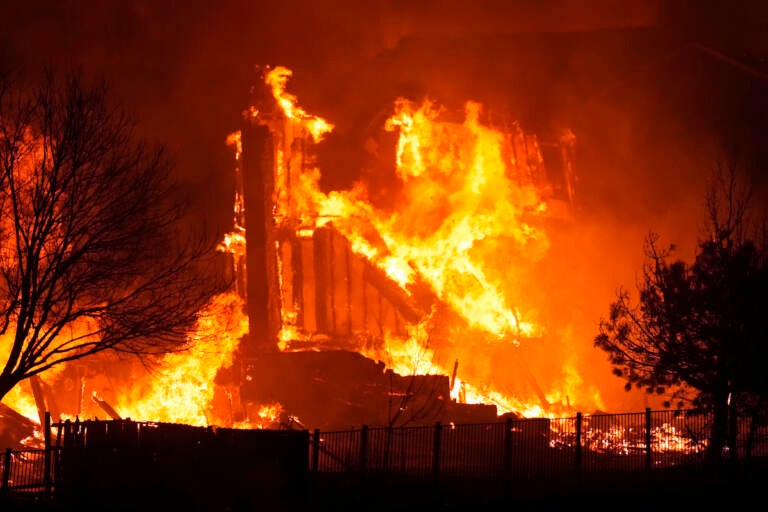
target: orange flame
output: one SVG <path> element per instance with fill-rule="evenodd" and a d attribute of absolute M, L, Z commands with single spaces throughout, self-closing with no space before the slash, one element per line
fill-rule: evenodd
<path fill-rule="evenodd" d="M 225 294 L 217 297 L 201 315 L 196 331 L 191 336 L 196 342 L 190 351 L 169 354 L 164 357 L 154 375 L 148 376 L 142 373 L 135 375 L 135 384 L 119 395 L 118 402 L 112 404 L 122 417 L 135 418 L 144 421 L 160 421 L 202 426 L 217 424 L 231 424 L 231 419 L 218 418 L 211 409 L 215 388 L 215 379 L 217 371 L 232 364 L 232 358 L 241 338 L 248 330 L 247 319 L 243 313 L 241 300 L 235 294 Z"/>
<path fill-rule="evenodd" d="M 296 173 L 281 148 L 277 152 L 277 177 L 291 173 L 291 190 L 278 188 L 275 200 L 281 215 L 292 215 L 300 219 L 303 233 L 330 223 L 349 240 L 352 250 L 370 260 L 410 294 L 416 282 L 426 282 L 436 296 L 462 318 L 465 325 L 455 328 L 488 334 L 485 339 L 517 345 L 522 340 L 544 335 L 545 329 L 536 322 L 537 311 L 525 306 L 525 292 L 514 283 L 549 250 L 548 237 L 535 221 L 548 215 L 547 202 L 530 177 L 542 160 L 537 141 L 516 128 L 510 135 L 481 123 L 482 105 L 467 101 L 463 124 L 439 120 L 442 110 L 429 100 L 418 106 L 404 99 L 397 99 L 394 114 L 386 121 L 385 129 L 398 132 L 396 171 L 400 186 L 396 212 L 379 210 L 369 201 L 366 186 L 358 181 L 350 190 L 323 192 L 319 188 L 320 169 L 304 166 Z M 384 343 L 389 356 L 384 358 L 398 374 L 417 364 L 436 373 L 445 371 L 431 350 L 421 355 L 419 349 L 427 335 L 401 340 L 388 336 Z M 297 106 L 296 97 L 285 92 L 290 70 L 276 68 L 266 79 L 286 117 L 306 125 L 306 119 L 316 119 Z M 526 405 L 491 390 L 480 391 L 465 384 L 467 399 L 481 401 L 493 395 L 503 411 L 529 409 Z M 284 314 L 281 348 L 291 339 L 302 339 L 290 316 Z M 524 137 L 529 152 L 524 159 L 515 157 L 514 144 Z M 505 265 L 508 260 L 500 251 L 514 255 L 516 266 Z"/>
<path fill-rule="evenodd" d="M 323 119 L 319 117 L 307 114 L 302 108 L 297 105 L 297 98 L 286 91 L 286 86 L 288 79 L 293 75 L 290 69 L 280 66 L 278 66 L 268 72 L 265 78 L 266 83 L 271 87 L 273 95 L 279 106 L 287 117 L 292 119 L 301 120 L 304 124 L 311 134 L 315 142 L 319 142 L 325 134 L 333 130 L 334 126 Z"/>

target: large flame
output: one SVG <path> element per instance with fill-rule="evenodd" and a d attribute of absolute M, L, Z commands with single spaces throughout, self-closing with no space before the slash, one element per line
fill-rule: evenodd
<path fill-rule="evenodd" d="M 507 132 L 482 124 L 482 104 L 467 101 L 463 123 L 442 119 L 443 110 L 428 100 L 418 105 L 400 97 L 383 129 L 398 133 L 395 168 L 398 184 L 391 188 L 396 197 L 394 210 L 378 208 L 370 200 L 366 184 L 358 181 L 351 189 L 323 192 L 319 185 L 321 174 L 319 168 L 303 165 L 301 174 L 291 176 L 290 193 L 278 185 L 292 164 L 281 150 L 277 152 L 276 223 L 281 215 L 297 217 L 304 231 L 330 224 L 348 239 L 353 251 L 367 258 L 409 293 L 423 284 L 462 321 L 455 322 L 440 318 L 446 332 L 452 330 L 467 342 L 465 347 L 454 347 L 453 352 L 467 356 L 478 343 L 506 343 L 511 349 L 525 339 L 533 343 L 545 333 L 523 285 L 530 268 L 548 252 L 549 240 L 540 223 L 549 215 L 546 192 L 533 178 L 543 163 L 537 140 L 523 132 L 516 123 Z M 430 334 L 422 325 L 412 328 L 409 340 L 387 335 L 382 348 L 360 347 L 364 355 L 386 361 L 389 367 L 405 375 L 418 371 L 447 374 L 451 359 L 438 355 L 437 347 L 429 345 Z M 495 403 L 503 413 L 542 414 L 542 404 L 533 404 L 494 389 L 492 383 L 471 383 L 456 379 L 462 386 L 454 388 L 454 398 L 474 402 Z M 316 141 L 314 127 L 321 126 L 329 132 L 334 126 L 299 107 L 296 97 L 285 92 L 289 71 L 279 67 L 266 77 L 284 116 L 311 133 Z M 571 385 L 581 379 L 573 366 L 566 363 L 562 369 L 562 386 L 543 395 L 562 404 L 578 391 Z M 301 334 L 292 326 L 292 315 L 284 315 L 281 348 Z M 594 407 L 602 406 L 598 393 L 591 389 L 589 394 L 580 393 Z M 519 147 L 526 147 L 526 154 L 520 154 Z"/>
<path fill-rule="evenodd" d="M 515 296 L 515 273 L 524 272 L 524 268 L 499 268 L 499 248 L 505 247 L 533 262 L 546 252 L 549 244 L 545 233 L 527 220 L 546 213 L 547 206 L 532 183 L 515 181 L 523 166 L 510 157 L 511 137 L 479 123 L 480 104 L 467 102 L 465 122 L 460 124 L 436 121 L 439 111 L 428 100 L 418 108 L 404 98 L 395 103 L 395 113 L 387 122 L 387 130 L 400 130 L 397 151 L 397 173 L 402 185 L 396 212 L 379 211 L 368 202 L 365 186 L 360 183 L 350 191 L 336 191 L 326 194 L 319 187 L 320 171 L 315 167 L 302 174 L 291 190 L 290 202 L 302 220 L 317 227 L 332 222 L 351 242 L 354 251 L 367 257 L 406 289 L 418 278 L 427 281 L 440 299 L 450 304 L 473 326 L 500 337 L 536 336 L 542 329 L 531 319 L 533 312 L 521 313 L 520 306 L 509 305 L 514 298 L 518 304 L 521 298 Z M 273 91 L 286 116 L 293 118 L 299 113 L 312 126 L 333 127 L 323 120 L 307 114 L 295 105 L 295 97 L 285 94 L 283 81 Z M 277 201 L 283 211 L 295 210 L 279 196 Z"/>
<path fill-rule="evenodd" d="M 378 215 L 373 221 L 394 259 L 404 262 L 426 280 L 440 299 L 448 303 L 466 319 L 470 326 L 480 328 L 499 337 L 524 335 L 529 337 L 539 333 L 540 328 L 530 321 L 521 320 L 520 308 L 509 306 L 510 299 L 521 299 L 504 291 L 515 287 L 515 268 L 505 268 L 503 278 L 498 268 L 500 244 L 507 242 L 531 259 L 541 256 L 547 248 L 547 239 L 543 232 L 527 222 L 525 218 L 546 212 L 546 205 L 532 185 L 515 183 L 511 178 L 515 165 L 506 146 L 507 139 L 499 132 L 479 123 L 480 104 L 469 102 L 466 106 L 466 119 L 462 125 L 435 121 L 438 113 L 428 101 L 416 110 L 408 101 L 400 100 L 396 104 L 396 113 L 388 122 L 388 129 L 400 129 L 397 151 L 397 173 L 403 183 L 402 200 L 395 215 Z"/>
<path fill-rule="evenodd" d="M 168 354 L 161 362 L 152 379 L 142 385 L 134 385 L 120 394 L 119 403 L 114 404 L 123 416 L 149 421 L 163 421 L 195 425 L 232 424 L 233 418 L 223 418 L 213 410 L 216 374 L 220 369 L 230 367 L 240 339 L 248 330 L 247 318 L 242 312 L 242 302 L 236 294 L 226 294 L 217 297 L 201 315 L 196 331 L 192 334 L 195 343 L 190 351 Z"/>
<path fill-rule="evenodd" d="M 335 126 L 320 117 L 307 114 L 302 108 L 298 106 L 296 97 L 286 91 L 287 81 L 292 75 L 292 71 L 282 66 L 277 66 L 266 74 L 265 81 L 270 86 L 273 95 L 279 106 L 283 111 L 287 117 L 294 119 L 301 119 L 304 125 L 311 134 L 315 142 L 319 142 L 325 134 L 331 131 Z"/>

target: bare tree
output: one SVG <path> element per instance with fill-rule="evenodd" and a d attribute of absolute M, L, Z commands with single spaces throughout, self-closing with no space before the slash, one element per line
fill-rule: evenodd
<path fill-rule="evenodd" d="M 182 235 L 181 225 L 189 203 L 179 195 L 171 160 L 163 147 L 136 136 L 136 123 L 119 106 L 112 104 L 105 83 L 92 83 L 76 72 L 64 76 L 47 70 L 41 81 L 29 87 L 0 76 L 0 283 L 0 398 L 19 382 L 62 363 L 107 350 L 133 354 L 141 357 L 185 349 L 190 344 L 187 334 L 204 304 L 229 286 L 219 269 L 214 241 L 208 241 L 203 233 Z"/>

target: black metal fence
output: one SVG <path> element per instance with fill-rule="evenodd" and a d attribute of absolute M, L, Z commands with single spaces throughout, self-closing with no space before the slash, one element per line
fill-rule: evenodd
<path fill-rule="evenodd" d="M 55 474 L 53 470 L 58 462 L 58 449 L 38 449 L 12 450 L 8 447 L 0 459 L 0 470 L 2 470 L 2 489 L 13 489 L 18 492 L 39 493 L 52 490 L 52 486 Z"/>
<path fill-rule="evenodd" d="M 505 421 L 477 424 L 441 424 L 393 428 L 364 426 L 350 431 L 305 432 L 305 453 L 308 471 L 318 473 L 379 473 L 437 477 L 441 476 L 521 480 L 574 473 L 591 474 L 645 471 L 705 463 L 713 416 L 692 410 L 684 411 L 669 410 L 649 411 L 638 413 L 582 415 L 566 418 L 509 419 Z M 66 422 L 52 425 L 46 417 L 46 449 L 8 450 L 0 454 L 0 493 L 27 493 L 46 497 L 54 494 L 58 485 L 63 482 L 62 460 L 71 454 L 64 442 L 68 436 L 74 436 L 68 445 L 77 449 L 83 440 L 77 432 L 85 432 L 84 424 Z M 134 456 L 138 435 L 144 445 L 164 430 L 132 422 L 128 425 L 105 426 L 106 422 L 95 422 L 91 429 L 91 444 L 103 444 L 105 429 L 114 431 L 108 437 L 123 442 L 129 437 L 131 446 L 125 452 Z M 750 425 L 749 419 L 740 419 L 736 425 L 731 447 L 726 447 L 731 458 L 743 458 L 746 454 Z M 755 457 L 768 456 L 768 427 L 761 425 L 751 437 L 750 454 Z M 238 466 L 246 469 L 247 462 L 238 456 Z M 175 444 L 166 434 L 161 444 Z M 171 429 L 178 434 L 178 426 Z"/>
<path fill-rule="evenodd" d="M 311 436 L 310 467 L 313 472 L 399 473 L 417 476 L 433 475 L 486 477 L 511 479 L 570 473 L 594 473 L 661 469 L 705 462 L 713 416 L 695 411 L 649 411 L 639 413 L 584 415 L 566 418 L 509 419 L 503 422 L 476 424 L 436 424 L 429 426 L 386 428 L 370 428 L 363 426 L 360 430 L 328 432 L 314 431 Z M 726 448 L 736 457 L 745 457 L 750 423 L 748 419 L 740 419 L 735 434 L 735 446 Z M 768 427 L 759 427 L 749 452 L 754 456 L 768 456 Z"/>

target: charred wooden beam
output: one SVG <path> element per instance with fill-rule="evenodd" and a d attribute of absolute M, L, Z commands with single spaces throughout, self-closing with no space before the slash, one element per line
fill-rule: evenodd
<path fill-rule="evenodd" d="M 12 408 L 0 402 L 0 446 L 3 448 L 16 448 L 21 445 L 24 440 L 30 438 L 35 432 L 37 425 L 33 420 L 21 414 Z"/>
<path fill-rule="evenodd" d="M 275 252 L 274 235 L 269 232 L 268 226 L 271 220 L 274 155 L 273 137 L 268 127 L 247 121 L 242 131 L 242 155 L 243 179 L 246 231 L 246 264 L 247 274 L 246 289 L 249 324 L 249 344 L 244 350 L 254 352 L 277 349 L 277 329 L 275 325 L 275 301 L 270 296 L 279 297 L 276 270 L 277 256 Z"/>
<path fill-rule="evenodd" d="M 304 308 L 305 303 L 303 295 L 303 286 L 304 274 L 301 241 L 295 236 L 293 236 L 286 242 L 290 244 L 291 266 L 292 273 L 291 278 L 292 296 L 293 302 L 292 306 L 297 313 L 296 325 L 304 325 Z"/>
<path fill-rule="evenodd" d="M 34 421 L 23 415 L 12 408 L 0 402 L 0 420 L 7 426 L 17 427 L 29 432 L 25 436 L 31 434 L 36 425 Z"/>
<path fill-rule="evenodd" d="M 41 425 L 44 424 L 45 413 L 47 409 L 45 398 L 40 377 L 37 375 L 33 375 L 29 380 L 37 409 Z"/>
<path fill-rule="evenodd" d="M 428 312 L 428 308 L 419 307 L 414 301 L 397 283 L 392 280 L 381 270 L 371 264 L 366 264 L 364 271 L 365 280 L 380 292 L 379 293 L 389 301 L 404 318 L 407 322 L 414 323 L 421 321 Z"/>
<path fill-rule="evenodd" d="M 330 291 L 331 281 L 330 282 L 329 269 L 330 265 L 328 256 L 330 248 L 330 239 L 331 235 L 329 231 L 324 229 L 318 229 L 313 234 L 313 255 L 315 286 L 315 315 L 318 332 L 325 333 L 330 331 L 331 322 L 329 322 L 329 315 L 327 299 L 332 295 Z"/>
<path fill-rule="evenodd" d="M 122 419 L 118 412 L 112 407 L 109 403 L 102 399 L 94 392 L 91 398 L 92 401 L 96 404 L 109 415 L 112 419 L 116 420 L 120 420 Z"/>

